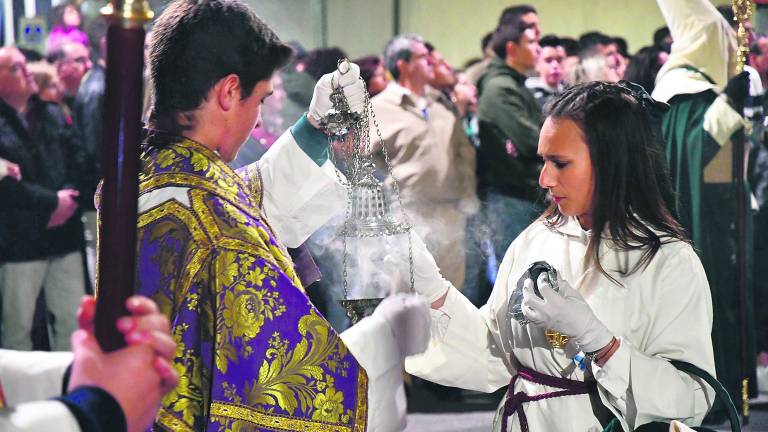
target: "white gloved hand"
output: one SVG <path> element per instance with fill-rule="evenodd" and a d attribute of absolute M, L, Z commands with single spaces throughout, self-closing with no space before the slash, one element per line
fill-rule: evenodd
<path fill-rule="evenodd" d="M 318 123 L 333 107 L 330 97 L 331 93 L 335 88 L 342 87 L 343 91 L 351 110 L 361 114 L 365 111 L 365 99 L 366 91 L 364 83 L 360 78 L 360 71 L 359 66 L 353 63 L 349 62 L 349 69 L 344 75 L 338 70 L 331 73 L 323 75 L 317 83 L 315 87 L 309 109 L 309 115 Z"/>
<path fill-rule="evenodd" d="M 533 290 L 533 280 L 527 279 L 524 283 L 523 292 L 522 311 L 525 317 L 535 324 L 545 328 L 550 329 L 569 335 L 574 341 L 578 343 L 582 351 L 586 353 L 598 351 L 603 348 L 611 342 L 613 335 L 595 315 L 580 293 L 571 287 L 566 280 L 559 279 L 558 284 L 561 292 L 555 292 L 548 282 L 542 277 L 538 282 L 538 286 L 543 298 L 538 297 Z"/>
<path fill-rule="evenodd" d="M 414 272 L 414 289 L 426 299 L 430 304 L 441 298 L 447 291 L 452 284 L 443 278 L 433 256 L 428 250 L 425 244 L 418 234 L 411 229 L 409 233 L 411 239 L 413 256 Z"/>
<path fill-rule="evenodd" d="M 374 311 L 372 315 L 380 318 L 387 323 L 391 330 L 398 346 L 402 357 L 423 353 L 427 348 L 430 336 L 430 316 L 428 304 L 419 296 L 401 293 L 387 297 L 382 302 Z"/>

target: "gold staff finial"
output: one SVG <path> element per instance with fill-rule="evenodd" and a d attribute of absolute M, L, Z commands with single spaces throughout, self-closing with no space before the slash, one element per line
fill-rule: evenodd
<path fill-rule="evenodd" d="M 737 72 L 743 71 L 749 52 L 749 40 L 745 25 L 746 21 L 750 19 L 752 12 L 752 0 L 732 0 L 732 9 L 734 13 L 734 19 L 738 22 L 737 37 L 738 48 L 737 53 Z"/>
<path fill-rule="evenodd" d="M 121 21 L 126 26 L 140 26 L 147 22 L 152 20 L 154 14 L 150 8 L 147 0 L 112 0 L 101 9 L 100 13 L 108 19 L 113 19 Z"/>

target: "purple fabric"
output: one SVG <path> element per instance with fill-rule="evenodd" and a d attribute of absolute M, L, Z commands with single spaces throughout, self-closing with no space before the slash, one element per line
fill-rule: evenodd
<path fill-rule="evenodd" d="M 294 267 L 303 286 L 307 287 L 313 283 L 319 281 L 322 276 L 321 272 L 310 253 L 309 249 L 305 243 L 296 248 L 289 248 L 288 251 L 294 263 Z"/>
<path fill-rule="evenodd" d="M 89 46 L 89 40 L 87 34 L 78 28 L 76 27 L 71 27 L 57 26 L 52 29 L 49 35 L 47 48 L 49 53 L 61 47 L 65 42 L 74 42 L 79 43 L 87 47 Z"/>
<path fill-rule="evenodd" d="M 260 216 L 260 184 L 257 177 L 249 178 L 245 169 L 242 178 L 223 163 L 216 154 L 196 143 L 186 140 L 146 148 L 142 156 L 141 195 L 169 186 L 188 188 L 189 204 L 174 200 L 163 201 L 140 215 L 138 234 L 138 292 L 154 299 L 169 317 L 178 346 L 174 365 L 181 377 L 179 386 L 164 399 L 155 429 L 208 431 L 315 430 L 365 431 L 367 415 L 367 376 L 338 336 L 312 305 L 304 293 L 287 251 L 275 239 L 268 224 Z"/>
<path fill-rule="evenodd" d="M 518 364 L 517 367 L 517 373 L 512 379 L 508 387 L 507 398 L 505 402 L 501 425 L 501 430 L 506 432 L 508 425 L 508 419 L 513 413 L 517 413 L 520 426 L 522 432 L 528 432 L 529 428 L 523 408 L 524 403 L 559 397 L 594 393 L 598 390 L 595 382 L 584 382 L 546 375 Z M 560 391 L 551 392 L 530 396 L 521 391 L 514 394 L 514 388 L 518 378 L 531 382 L 551 387 L 563 389 Z"/>

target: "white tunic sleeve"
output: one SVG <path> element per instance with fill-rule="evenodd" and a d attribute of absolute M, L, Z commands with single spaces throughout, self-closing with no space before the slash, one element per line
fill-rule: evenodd
<path fill-rule="evenodd" d="M 278 239 L 288 247 L 294 248 L 300 246 L 311 234 L 344 209 L 347 196 L 346 190 L 338 180 L 336 169 L 330 160 L 319 166 L 299 147 L 289 130 L 280 137 L 257 163 L 263 182 L 263 206 L 264 212 Z"/>
<path fill-rule="evenodd" d="M 38 402 L 30 402 L 11 407 L 0 409 L 0 431 L 7 432 L 47 432 L 51 431 L 64 432 L 78 432 L 81 430 L 77 421 L 69 409 L 63 403 L 56 401 L 40 401 Z"/>
<path fill-rule="evenodd" d="M 60 396 L 62 391 L 62 381 L 65 370 L 72 363 L 72 354 L 68 352 L 42 352 L 36 351 L 26 352 L 0 349 L 0 380 L 6 399 L 7 405 L 11 406 L 26 402 Z"/>
<path fill-rule="evenodd" d="M 709 286 L 701 263 L 690 246 L 681 244 L 679 247 L 662 248 L 649 267 L 643 271 L 641 284 L 633 288 L 632 304 L 637 308 L 643 308 L 648 323 L 638 323 L 636 328 L 627 327 L 619 349 L 602 369 L 593 363 L 592 370 L 598 382 L 601 399 L 622 420 L 625 430 L 633 430 L 640 425 L 655 421 L 680 420 L 689 425 L 699 425 L 712 404 L 713 393 L 712 389 L 669 364 L 668 360 L 682 360 L 693 364 L 715 376 L 715 372 L 711 336 L 713 318 Z"/>
<path fill-rule="evenodd" d="M 509 383 L 514 370 L 507 357 L 496 343 L 495 338 L 488 325 L 490 318 L 489 305 L 483 306 L 480 310 L 454 287 L 450 287 L 444 305 L 439 311 L 445 315 L 445 333 L 437 337 L 433 336 L 426 352 L 417 356 L 408 357 L 405 363 L 407 372 L 440 384 L 485 392 L 492 392 Z"/>
<path fill-rule="evenodd" d="M 366 371 L 369 380 L 368 385 L 368 432 L 392 432 L 401 431 L 406 427 L 407 408 L 402 376 L 402 358 L 396 341 L 388 323 L 375 315 L 363 319 L 340 335 L 343 341 L 355 358 Z"/>

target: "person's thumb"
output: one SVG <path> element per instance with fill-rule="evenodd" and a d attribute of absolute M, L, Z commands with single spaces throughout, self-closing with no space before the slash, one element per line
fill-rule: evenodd
<path fill-rule="evenodd" d="M 78 329 L 71 335 L 71 343 L 73 355 L 77 358 L 81 356 L 94 354 L 99 355 L 103 353 L 94 335 L 82 329 Z"/>

